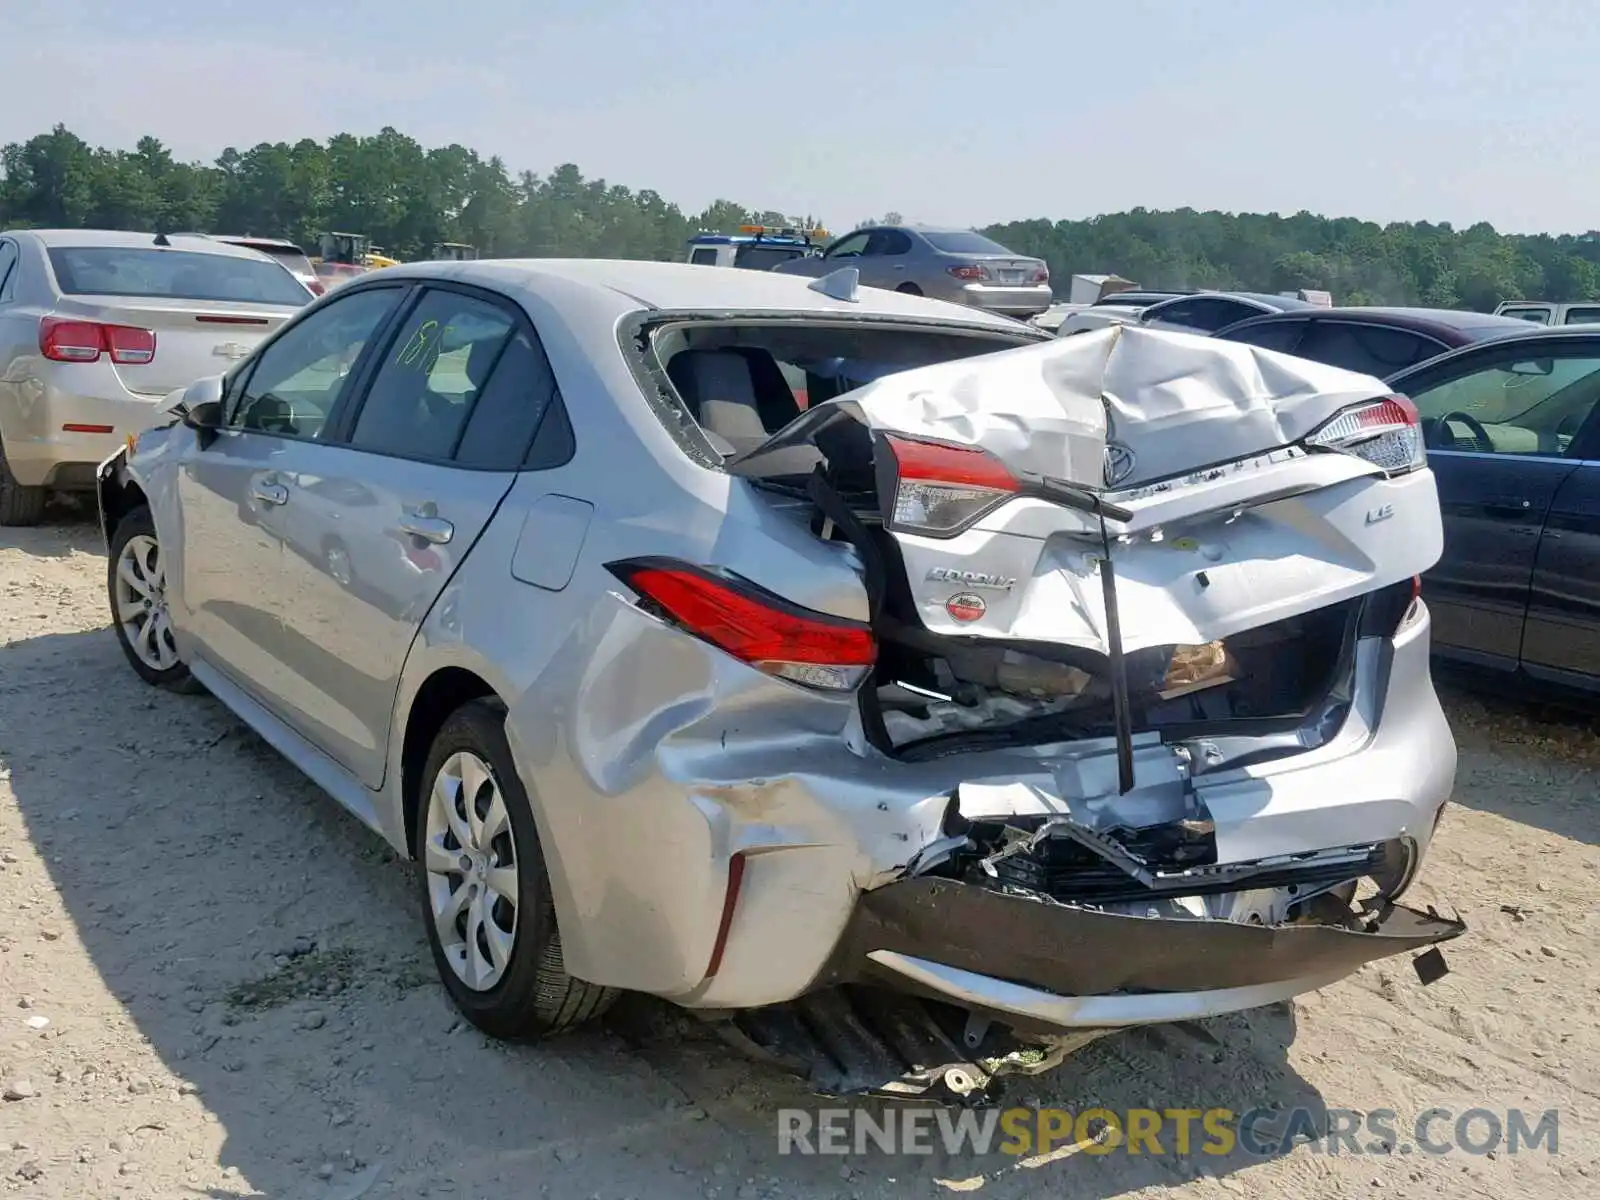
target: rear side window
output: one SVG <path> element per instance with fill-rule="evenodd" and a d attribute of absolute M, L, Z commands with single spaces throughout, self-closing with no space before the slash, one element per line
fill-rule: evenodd
<path fill-rule="evenodd" d="M 47 252 L 58 286 L 64 294 L 173 299 L 303 306 L 310 298 L 307 290 L 277 263 L 260 259 L 190 251 L 120 247 L 51 247 Z"/>
<path fill-rule="evenodd" d="M 1293 353 L 1307 324 L 1301 321 L 1275 321 L 1243 326 L 1235 330 L 1224 329 L 1219 335 L 1226 340 L 1247 344 L 1274 351 Z"/>
<path fill-rule="evenodd" d="M 909 236 L 902 231 L 894 229 L 884 229 L 874 233 L 869 241 L 868 255 L 894 256 L 903 255 L 913 250 L 913 244 Z"/>
<path fill-rule="evenodd" d="M 717 250 L 713 247 L 703 247 L 692 250 L 690 260 L 692 264 L 707 265 L 715 265 L 717 261 Z"/>
<path fill-rule="evenodd" d="M 429 290 L 401 323 L 361 405 L 350 440 L 355 448 L 405 457 L 447 460 L 453 455 L 471 410 L 514 330 L 513 320 L 504 310 L 481 299 L 450 291 Z"/>
<path fill-rule="evenodd" d="M 1311 328 L 1296 350 L 1298 355 L 1318 362 L 1383 378 L 1411 365 L 1436 355 L 1446 348 L 1442 343 L 1408 331 L 1350 322 L 1313 321 Z"/>
<path fill-rule="evenodd" d="M 1564 324 L 1582 324 L 1600 322 L 1600 306 L 1573 306 L 1568 309 L 1564 320 Z"/>
<path fill-rule="evenodd" d="M 1174 303 L 1166 307 L 1152 307 L 1144 310 L 1144 319 L 1154 322 L 1164 322 L 1179 325 L 1187 329 L 1208 333 L 1214 332 L 1243 319 L 1260 314 L 1260 309 L 1233 301 L 1214 298 L 1198 298 Z"/>
<path fill-rule="evenodd" d="M 536 341 L 520 330 L 513 334 L 476 401 L 454 458 L 459 465 L 488 470 L 513 470 L 522 464 L 535 434 L 552 405 L 560 403 L 554 376 L 543 350 Z"/>
<path fill-rule="evenodd" d="M 1541 325 L 1548 325 L 1551 320 L 1551 312 L 1545 307 L 1524 307 L 1522 308 L 1509 308 L 1502 310 L 1501 315 Z"/>

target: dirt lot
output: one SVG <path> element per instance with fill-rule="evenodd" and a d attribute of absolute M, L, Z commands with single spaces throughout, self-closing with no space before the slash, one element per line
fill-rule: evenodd
<path fill-rule="evenodd" d="M 1458 793 L 1419 890 L 1454 904 L 1472 931 L 1447 950 L 1453 973 L 1424 991 L 1403 959 L 1377 967 L 1295 1005 L 1209 1023 L 1200 1033 L 1148 1031 L 1103 1041 L 1019 1097 L 1061 1106 L 1396 1109 L 1403 1129 L 1426 1108 L 1560 1109 L 1559 1154 L 1334 1155 L 1307 1144 L 1275 1157 L 1064 1154 L 1044 1163 L 994 1157 L 779 1157 L 775 1109 L 809 1102 L 798 1086 L 726 1056 L 656 1004 L 630 1003 L 608 1027 L 535 1049 L 495 1046 L 460 1024 L 433 979 L 404 866 L 212 700 L 151 693 L 128 670 L 105 626 L 104 561 L 90 525 L 69 515 L 38 531 L 0 530 L 0 1092 L 0 1193 L 36 1197 L 623 1197 L 916 1196 L 963 1190 L 991 1197 L 1240 1196 L 1595 1197 L 1600 1182 L 1600 744 L 1593 722 L 1531 717 L 1515 708 L 1453 695 L 1448 699 L 1463 753 Z"/>

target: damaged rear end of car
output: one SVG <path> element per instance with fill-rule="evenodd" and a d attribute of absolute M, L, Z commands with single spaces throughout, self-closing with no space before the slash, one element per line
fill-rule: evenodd
<path fill-rule="evenodd" d="M 827 1055 L 834 1089 L 982 1094 L 995 1076 L 1041 1069 L 1088 1040 L 1127 1026 L 1190 1020 L 1277 1002 L 1335 981 L 1373 960 L 1430 947 L 1464 931 L 1459 920 L 1397 903 L 1414 879 L 1453 782 L 1456 752 L 1428 676 L 1428 619 L 1418 580 L 1441 554 L 1440 514 L 1413 407 L 1372 379 L 1244 346 L 1157 331 L 1115 327 L 1073 339 L 960 355 L 843 382 L 773 434 L 713 438 L 721 470 L 760 508 L 805 531 L 859 580 L 861 604 L 813 608 L 735 564 L 638 557 L 607 564 L 649 615 L 847 716 L 805 788 L 869 840 L 884 814 L 902 815 L 901 854 L 852 873 L 848 918 L 798 1003 L 717 1014 L 734 1040 L 790 1062 Z M 738 918 L 740 888 L 730 880 L 716 954 Z M 716 1010 L 717 989 L 704 987 L 679 1001 Z M 871 817 L 855 815 L 876 786 L 882 798 Z"/>

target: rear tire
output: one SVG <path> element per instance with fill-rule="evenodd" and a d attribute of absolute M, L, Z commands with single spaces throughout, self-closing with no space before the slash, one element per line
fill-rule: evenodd
<path fill-rule="evenodd" d="M 438 973 L 454 1004 L 473 1025 L 490 1036 L 507 1041 L 533 1041 L 556 1035 L 599 1016 L 618 997 L 618 990 L 577 980 L 565 970 L 552 894 L 527 793 L 518 776 L 504 730 L 505 711 L 493 702 L 476 700 L 449 716 L 434 742 L 424 769 L 414 845 L 423 921 Z"/>
<path fill-rule="evenodd" d="M 913 283 L 908 282 L 900 285 L 895 289 L 899 293 L 916 296 L 921 296 L 923 293 L 919 286 Z"/>
<path fill-rule="evenodd" d="M 166 607 L 166 584 L 164 560 L 149 507 L 142 505 L 126 513 L 112 533 L 107 572 L 108 599 L 113 629 L 125 656 L 137 674 L 150 685 L 185 694 L 195 694 L 204 690 L 177 655 Z"/>
<path fill-rule="evenodd" d="M 13 476 L 6 458 L 3 442 L 0 442 L 0 526 L 14 527 L 35 526 L 41 521 L 47 495 L 45 487 L 21 485 Z"/>

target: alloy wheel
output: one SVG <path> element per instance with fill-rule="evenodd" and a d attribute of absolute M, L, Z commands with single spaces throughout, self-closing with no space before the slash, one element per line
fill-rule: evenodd
<path fill-rule="evenodd" d="M 475 753 L 460 751 L 447 758 L 433 781 L 428 800 L 423 857 L 431 912 L 446 960 L 462 983 L 475 991 L 488 991 L 498 984 L 510 964 L 515 942 L 519 883 L 515 841 L 504 797 L 489 765 Z"/>
<path fill-rule="evenodd" d="M 167 671 L 179 664 L 179 658 L 172 630 L 165 589 L 164 564 L 157 539 L 146 534 L 137 534 L 125 543 L 118 557 L 115 586 L 115 615 L 129 646 L 141 662 L 154 671 Z"/>

